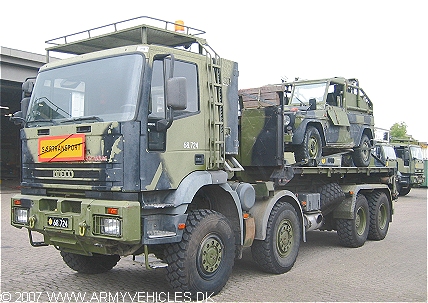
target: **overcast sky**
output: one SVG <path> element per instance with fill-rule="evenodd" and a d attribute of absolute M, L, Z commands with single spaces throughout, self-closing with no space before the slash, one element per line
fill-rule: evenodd
<path fill-rule="evenodd" d="M 3 1 L 2 6 L 0 45 L 6 47 L 37 53 L 45 54 L 46 40 L 107 24 L 139 16 L 149 16 L 170 21 L 183 20 L 186 25 L 206 31 L 205 38 L 220 56 L 238 62 L 240 74 L 239 88 L 257 87 L 273 83 L 279 83 L 285 77 L 292 81 L 296 76 L 302 79 L 328 78 L 338 76 L 349 78 L 358 78 L 361 86 L 373 102 L 376 127 L 388 128 L 396 122 L 405 122 L 408 127 L 408 133 L 420 141 L 428 141 L 428 94 L 424 93 L 427 86 L 428 54 L 428 0 L 387 1 L 379 0 L 339 1 L 318 0 L 246 1 L 201 1 L 171 0 L 109 1 L 86 0 L 60 1 L 43 0 L 35 1 L 21 0 L 17 1 Z"/>

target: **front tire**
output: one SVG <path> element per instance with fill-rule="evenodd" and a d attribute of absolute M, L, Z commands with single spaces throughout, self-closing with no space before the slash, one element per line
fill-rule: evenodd
<path fill-rule="evenodd" d="M 216 294 L 224 287 L 230 276 L 234 262 L 235 252 L 235 239 L 233 230 L 229 221 L 226 217 L 221 214 L 211 210 L 194 210 L 188 216 L 186 225 L 181 242 L 168 245 L 165 250 L 165 256 L 168 264 L 166 277 L 173 289 L 185 292 L 190 292 L 193 297 L 197 296 L 198 292 Z"/>
<path fill-rule="evenodd" d="M 67 266 L 76 271 L 80 273 L 89 274 L 97 274 L 109 271 L 117 264 L 120 259 L 120 255 L 106 255 L 94 254 L 91 256 L 87 256 L 61 251 L 60 253 L 63 259 Z"/>
<path fill-rule="evenodd" d="M 356 201 L 353 215 L 353 219 L 337 219 L 337 232 L 339 239 L 339 241 L 343 246 L 356 248 L 362 246 L 367 239 L 369 231 L 369 208 L 367 199 L 364 195 L 358 194 Z"/>
<path fill-rule="evenodd" d="M 320 134 L 317 128 L 313 126 L 308 126 L 305 132 L 304 138 L 302 144 L 298 146 L 295 151 L 295 157 L 296 162 L 307 162 L 307 166 L 316 166 L 321 158 L 322 154 L 322 142 Z"/>
<path fill-rule="evenodd" d="M 287 272 L 292 268 L 297 258 L 300 244 L 301 232 L 299 220 L 296 211 L 289 203 L 283 202 L 279 202 L 273 208 L 268 221 L 265 240 L 254 240 L 253 244 L 251 248 L 253 258 L 263 271 L 271 273 L 280 274 Z"/>

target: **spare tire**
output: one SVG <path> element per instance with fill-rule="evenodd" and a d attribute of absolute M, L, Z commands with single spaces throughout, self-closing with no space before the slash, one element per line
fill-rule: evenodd
<path fill-rule="evenodd" d="M 320 208 L 323 214 L 324 215 L 325 215 L 331 212 L 335 207 L 335 206 L 344 201 L 345 195 L 338 183 L 329 183 L 322 186 L 317 189 L 317 192 L 320 193 Z"/>

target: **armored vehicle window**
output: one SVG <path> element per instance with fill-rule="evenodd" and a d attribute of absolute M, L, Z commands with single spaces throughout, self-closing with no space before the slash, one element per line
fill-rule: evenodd
<path fill-rule="evenodd" d="M 413 159 L 423 160 L 422 150 L 421 147 L 417 146 L 410 146 L 410 150 L 411 156 Z"/>

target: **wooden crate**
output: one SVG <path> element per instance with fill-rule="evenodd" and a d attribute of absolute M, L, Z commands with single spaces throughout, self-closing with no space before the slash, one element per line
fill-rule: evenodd
<path fill-rule="evenodd" d="M 257 88 L 241 89 L 238 92 L 240 98 L 242 102 L 244 108 L 259 108 L 266 107 L 275 106 L 280 104 L 280 100 L 281 92 L 284 92 L 285 86 L 284 84 L 278 84 L 276 85 L 268 85 Z"/>

